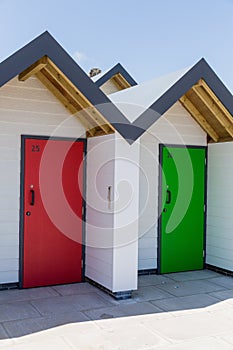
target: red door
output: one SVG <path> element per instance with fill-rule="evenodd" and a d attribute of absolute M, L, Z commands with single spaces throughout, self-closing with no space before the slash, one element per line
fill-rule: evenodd
<path fill-rule="evenodd" d="M 77 282 L 80 282 L 82 278 L 82 200 L 83 178 L 83 165 L 84 143 L 80 141 L 36 139 L 26 138 L 24 141 L 24 183 L 23 254 L 22 277 L 22 288 Z"/>

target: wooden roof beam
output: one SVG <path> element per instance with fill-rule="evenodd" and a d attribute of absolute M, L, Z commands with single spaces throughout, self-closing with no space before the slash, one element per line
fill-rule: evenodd
<path fill-rule="evenodd" d="M 232 142 L 232 137 L 221 137 L 218 142 Z M 213 143 L 213 141 L 208 142 L 211 143 Z"/>
<path fill-rule="evenodd" d="M 185 95 L 180 98 L 180 101 L 182 104 L 186 109 L 198 123 L 207 134 L 216 142 L 220 141 L 219 140 L 219 136 L 209 123 L 206 120 L 203 116 L 188 98 Z"/>
<path fill-rule="evenodd" d="M 217 97 L 211 89 L 203 79 L 200 79 L 197 85 L 195 86 L 202 86 L 204 89 L 212 99 L 217 105 L 218 107 L 231 122 L 233 117 L 229 111 L 226 108 L 223 104 Z"/>
<path fill-rule="evenodd" d="M 100 136 L 106 135 L 105 134 L 102 129 L 98 126 L 92 129 L 87 131 L 87 137 Z M 110 133 L 114 133 L 113 129 L 111 132 L 110 130 Z"/>
<path fill-rule="evenodd" d="M 48 61 L 47 57 L 45 56 L 33 64 L 25 70 L 24 71 L 20 73 L 18 77 L 19 81 L 25 81 L 33 75 L 37 73 L 47 65 Z"/>
<path fill-rule="evenodd" d="M 36 75 L 36 77 L 40 80 L 42 84 L 44 84 L 49 91 L 61 102 L 63 106 L 69 110 L 72 115 L 76 115 L 75 114 L 81 119 L 81 122 L 87 130 L 89 130 L 91 135 L 92 132 L 90 130 L 93 128 L 93 125 L 90 125 L 86 119 L 87 118 L 82 118 L 82 115 L 81 115 L 83 111 L 78 111 L 71 102 L 67 100 L 61 92 L 57 89 L 55 87 L 49 79 L 41 72 L 37 72 Z M 93 133 L 92 137 L 94 135 Z"/>
<path fill-rule="evenodd" d="M 226 130 L 231 137 L 233 137 L 233 119 L 231 116 L 231 122 L 221 110 L 214 100 L 205 92 L 201 86 L 194 86 L 192 89 L 201 101 L 205 104 L 208 109 L 215 117 L 218 121 Z"/>
<path fill-rule="evenodd" d="M 57 81 L 58 84 L 62 85 L 63 88 L 66 92 L 68 94 L 80 105 L 82 109 L 85 109 L 90 118 L 107 134 L 112 130 L 114 131 L 114 130 L 110 123 L 109 123 L 100 115 L 98 115 L 98 113 L 90 103 L 75 87 L 70 84 L 68 80 L 61 71 L 58 71 L 56 67 L 51 60 L 48 60 L 49 64 L 45 67 L 45 70 L 51 75 L 53 79 Z"/>
<path fill-rule="evenodd" d="M 36 77 L 40 80 L 42 84 L 44 84 L 49 91 L 61 102 L 63 106 L 69 110 L 72 114 L 75 114 L 77 111 L 77 109 L 70 103 L 68 101 L 60 91 L 56 89 L 49 79 L 41 72 L 37 72 L 36 75 Z"/>
<path fill-rule="evenodd" d="M 113 77 L 112 78 L 111 80 L 113 80 L 113 82 L 119 86 L 122 90 L 127 88 L 131 87 L 131 86 L 123 76 L 119 73 Z"/>

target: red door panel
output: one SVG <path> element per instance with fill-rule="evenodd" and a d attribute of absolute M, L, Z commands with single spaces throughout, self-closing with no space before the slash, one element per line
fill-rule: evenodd
<path fill-rule="evenodd" d="M 82 278 L 82 199 L 83 177 L 83 161 L 84 143 L 62 140 L 25 139 L 24 170 L 24 223 L 23 246 L 23 273 L 22 284 L 23 288 L 76 282 L 80 282 Z"/>

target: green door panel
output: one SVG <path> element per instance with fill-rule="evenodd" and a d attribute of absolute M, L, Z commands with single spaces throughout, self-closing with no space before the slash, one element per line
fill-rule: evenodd
<path fill-rule="evenodd" d="M 205 168 L 206 148 L 201 148 L 169 147 L 161 146 L 161 169 L 162 173 L 161 180 L 161 201 L 160 232 L 160 272 L 164 273 L 193 270 L 202 269 L 204 262 L 203 254 L 204 244 L 204 236 L 205 214 L 204 210 L 205 200 Z"/>

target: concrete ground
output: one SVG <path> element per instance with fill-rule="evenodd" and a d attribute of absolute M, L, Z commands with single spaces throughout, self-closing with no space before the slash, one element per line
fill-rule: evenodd
<path fill-rule="evenodd" d="M 117 301 L 100 290 L 87 283 L 21 290 L 0 291 L 0 349 L 25 350 L 53 349 L 60 350 L 88 349 L 115 350 L 145 349 L 170 350 L 200 350 L 217 349 L 222 350 L 233 349 L 233 278 L 224 276 L 209 270 L 169 274 L 165 276 L 153 275 L 139 277 L 139 290 L 134 292 L 132 300 Z"/>

